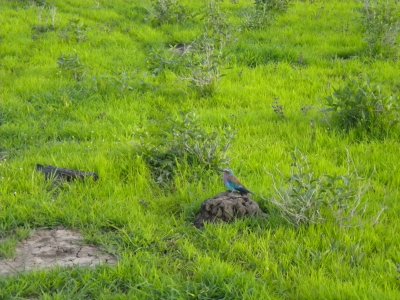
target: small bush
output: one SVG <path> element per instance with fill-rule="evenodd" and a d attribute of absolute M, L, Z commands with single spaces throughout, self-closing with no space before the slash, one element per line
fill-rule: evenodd
<path fill-rule="evenodd" d="M 87 40 L 87 25 L 83 24 L 79 19 L 73 19 L 68 22 L 68 24 L 60 31 L 60 36 L 63 41 L 74 41 L 80 43 L 81 43 Z"/>
<path fill-rule="evenodd" d="M 43 36 L 45 34 L 56 30 L 57 8 L 54 6 L 47 6 L 44 1 L 43 3 L 45 4 L 38 6 L 38 24 L 33 26 L 32 27 L 32 39 L 36 40 Z"/>
<path fill-rule="evenodd" d="M 205 171 L 210 171 L 215 170 L 229 163 L 226 154 L 229 147 L 232 136 L 229 131 L 222 134 L 215 132 L 210 133 L 201 128 L 194 114 L 188 113 L 181 116 L 175 119 L 162 120 L 162 123 L 157 123 L 136 135 L 138 142 L 135 147 L 138 154 L 140 154 L 149 167 L 154 178 L 157 183 L 163 186 L 169 185 L 180 166 L 188 166 L 192 176 L 199 177 Z"/>
<path fill-rule="evenodd" d="M 357 133 L 361 134 L 365 133 L 372 136 L 381 136 L 386 134 L 398 123 L 399 117 L 399 97 L 391 95 L 384 94 L 380 86 L 371 83 L 367 80 L 350 80 L 345 87 L 335 90 L 333 94 L 327 98 L 327 106 L 330 113 L 331 122 L 342 130 L 347 132 L 354 129 Z"/>
<path fill-rule="evenodd" d="M 190 82 L 191 86 L 202 96 L 208 96 L 213 94 L 217 88 L 217 84 L 222 76 L 221 71 L 221 66 L 225 57 L 224 51 L 227 45 L 232 39 L 232 34 L 233 30 L 227 21 L 226 15 L 222 13 L 219 1 L 210 1 L 205 14 L 204 34 L 199 37 L 196 41 L 191 44 L 191 49 L 185 59 L 186 70 L 188 75 L 181 77 Z"/>
<path fill-rule="evenodd" d="M 209 96 L 213 94 L 217 88 L 217 84 L 221 77 L 221 72 L 220 68 L 221 60 L 221 52 L 217 47 L 213 38 L 204 35 L 193 44 L 193 49 L 186 58 L 185 68 L 186 67 L 185 75 L 180 77 L 184 80 L 188 81 L 194 90 L 198 92 L 200 96 Z"/>
<path fill-rule="evenodd" d="M 0 163 L 7 160 L 8 154 L 8 152 L 2 149 L 1 145 L 0 148 Z"/>
<path fill-rule="evenodd" d="M 39 7 L 43 7 L 47 5 L 47 1 L 45 0 L 17 0 L 19 1 L 15 1 L 13 2 L 18 2 L 23 4 L 34 5 Z"/>
<path fill-rule="evenodd" d="M 62 73 L 64 73 L 72 76 L 76 81 L 80 81 L 83 79 L 84 75 L 84 66 L 81 62 L 77 54 L 74 55 L 63 55 L 57 60 L 58 66 Z"/>
<path fill-rule="evenodd" d="M 222 75 L 220 71 L 221 58 L 219 50 L 216 48 L 215 39 L 203 34 L 200 38 L 186 46 L 189 50 L 181 54 L 173 48 L 167 50 L 153 49 L 149 54 L 147 60 L 148 71 L 154 76 L 165 74 L 164 72 L 168 70 L 177 74 L 182 81 L 188 82 L 191 88 L 203 97 L 211 95 L 215 92 L 218 82 Z"/>
<path fill-rule="evenodd" d="M 159 25 L 175 23 L 180 23 L 184 21 L 188 17 L 187 13 L 184 8 L 179 2 L 178 0 L 152 0 L 152 9 L 150 12 L 150 19 L 155 25 Z"/>
<path fill-rule="evenodd" d="M 264 27 L 270 24 L 275 18 L 278 14 L 286 11 L 288 7 L 290 0 L 255 0 L 254 6 L 244 17 L 244 24 L 245 28 L 252 29 L 259 29 Z"/>
<path fill-rule="evenodd" d="M 174 72 L 178 75 L 181 80 L 188 82 L 191 88 L 201 96 L 210 96 L 215 92 L 218 82 L 222 76 L 221 71 L 221 66 L 226 57 L 224 51 L 225 48 L 232 38 L 233 31 L 228 22 L 220 7 L 220 1 L 210 1 L 204 13 L 204 27 L 203 34 L 198 37 L 195 41 L 185 44 L 180 43 L 169 49 L 154 49 L 148 54 L 147 64 L 150 72 L 156 76 L 162 74 L 167 70 Z"/>
<path fill-rule="evenodd" d="M 368 45 L 369 54 L 374 57 L 381 57 L 386 58 L 397 57 L 399 53 L 398 45 L 400 29 L 400 9 L 398 0 L 376 1 L 378 0 L 364 0 L 363 16 L 366 38 L 365 38 Z"/>
<path fill-rule="evenodd" d="M 32 0 L 34 1 L 30 1 L 32 2 L 38 6 L 45 6 L 47 5 L 47 1 L 45 0 Z"/>
<path fill-rule="evenodd" d="M 285 118 L 284 108 L 283 105 L 280 104 L 279 98 L 276 98 L 271 106 L 274 112 L 278 117 L 282 119 Z"/>
<path fill-rule="evenodd" d="M 153 76 L 157 76 L 168 70 L 175 72 L 179 72 L 182 68 L 184 58 L 178 57 L 173 51 L 162 49 L 152 49 L 149 53 L 146 60 L 147 65 L 150 72 Z"/>
<path fill-rule="evenodd" d="M 257 10 L 277 12 L 284 12 L 287 10 L 290 0 L 255 0 L 255 5 Z"/>
<path fill-rule="evenodd" d="M 215 40 L 216 48 L 221 51 L 223 50 L 228 43 L 232 41 L 233 37 L 233 32 L 236 30 L 229 24 L 227 16 L 223 11 L 220 5 L 221 0 L 211 0 L 208 5 L 204 13 L 204 31 L 207 37 L 211 37 Z"/>
<path fill-rule="evenodd" d="M 32 39 L 35 40 L 36 40 L 42 37 L 45 34 L 53 31 L 56 29 L 51 25 L 34 25 L 36 26 L 32 26 Z"/>
<path fill-rule="evenodd" d="M 289 179 L 287 186 L 282 188 L 277 188 L 275 183 L 276 197 L 271 200 L 272 204 L 277 208 L 281 216 L 289 223 L 295 226 L 307 225 L 321 223 L 330 220 L 342 224 L 348 221 L 355 215 L 359 208 L 361 197 L 359 190 L 354 187 L 354 179 L 351 175 L 345 176 L 335 176 L 323 175 L 318 177 L 313 173 L 306 156 L 297 150 L 292 153 L 293 162 Z"/>

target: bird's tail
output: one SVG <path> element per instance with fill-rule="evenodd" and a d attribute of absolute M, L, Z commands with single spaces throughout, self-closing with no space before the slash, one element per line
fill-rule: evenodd
<path fill-rule="evenodd" d="M 254 194 L 254 193 L 247 189 L 243 187 L 238 187 L 237 190 L 242 194 Z"/>

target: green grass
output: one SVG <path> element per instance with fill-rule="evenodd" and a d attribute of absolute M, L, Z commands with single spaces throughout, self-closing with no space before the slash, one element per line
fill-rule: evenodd
<path fill-rule="evenodd" d="M 149 1 L 108 1 L 48 0 L 45 9 L 33 3 L 41 1 L 0 1 L 0 186 L 0 256 L 11 257 L 15 245 L 31 228 L 61 226 L 81 230 L 87 240 L 115 254 L 120 259 L 117 267 L 101 267 L 94 269 L 58 269 L 0 279 L 0 298 L 95 299 L 399 299 L 400 229 L 399 188 L 400 184 L 399 131 L 394 131 L 383 139 L 357 139 L 354 135 L 333 130 L 325 124 L 322 109 L 335 88 L 343 87 L 349 79 L 359 75 L 367 76 L 390 91 L 399 92 L 400 62 L 368 57 L 359 1 L 292 1 L 287 12 L 279 14 L 269 27 L 255 30 L 239 30 L 243 14 L 250 9 L 252 1 L 224 1 L 221 5 L 231 25 L 234 39 L 225 49 L 229 57 L 220 67 L 224 75 L 211 96 L 201 97 L 171 69 L 153 77 L 146 61 L 152 50 L 164 50 L 170 43 L 194 41 L 203 31 L 205 5 L 183 1 L 184 8 L 194 16 L 182 24 L 153 25 L 147 12 L 152 7 Z M 230 224 L 209 225 L 201 232 L 191 224 L 202 202 L 224 190 L 219 174 L 207 172 L 195 181 L 189 180 L 185 169 L 174 178 L 173 188 L 166 190 L 154 183 L 148 167 L 132 145 L 134 133 L 168 117 L 178 116 L 183 111 L 195 111 L 203 130 L 221 132 L 229 125 L 236 134 L 228 153 L 232 168 L 250 190 L 257 192 L 256 200 L 271 213 L 269 220 L 245 220 Z M 290 173 L 291 154 L 296 148 L 306 155 L 315 174 L 338 176 L 347 174 L 351 156 L 351 167 L 369 188 L 362 200 L 367 209 L 355 220 L 360 226 L 347 228 L 329 220 L 324 223 L 296 228 L 285 223 L 267 201 L 275 195 L 271 174 L 283 185 Z M 56 189 L 34 170 L 36 163 L 99 172 L 100 182 L 73 183 Z M 58 60 L 63 57 L 79 57 L 79 67 L 59 68 Z M 284 108 L 285 118 L 278 116 L 271 107 L 277 97 Z M 78 18 L 82 31 L 78 35 L 70 22 Z M 300 109 L 312 105 L 312 110 L 305 116 Z M 50 9 L 56 7 L 54 28 Z M 375 219 L 384 207 L 384 214 Z"/>

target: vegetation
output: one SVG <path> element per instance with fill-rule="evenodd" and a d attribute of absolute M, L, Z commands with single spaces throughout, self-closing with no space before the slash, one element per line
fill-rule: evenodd
<path fill-rule="evenodd" d="M 325 174 L 319 177 L 315 176 L 305 156 L 297 150 L 292 153 L 293 161 L 288 186 L 285 188 L 277 188 L 275 183 L 277 198 L 270 201 L 278 208 L 278 212 L 291 224 L 296 226 L 316 224 L 328 221 L 333 221 L 341 225 L 343 224 L 348 226 L 353 219 L 360 208 L 361 202 L 362 192 L 357 189 L 356 184 L 352 182 L 357 180 L 353 173 L 346 176 L 330 176 Z"/>
<path fill-rule="evenodd" d="M 278 14 L 286 11 L 289 5 L 290 0 L 254 0 L 254 6 L 249 9 L 245 16 L 245 28 L 252 29 L 259 29 L 269 25 L 273 22 L 275 18 Z"/>
<path fill-rule="evenodd" d="M 373 85 L 368 81 L 363 81 L 359 82 L 356 78 L 347 83 L 344 88 L 336 90 L 333 94 L 327 98 L 327 103 L 329 108 L 332 112 L 331 118 L 333 123 L 339 128 L 348 132 L 353 129 L 361 137 L 385 137 L 392 133 L 398 134 L 398 127 L 400 108 L 400 99 L 399 95 L 385 95 L 385 93 L 379 85 Z"/>
<path fill-rule="evenodd" d="M 172 181 L 177 172 L 184 171 L 192 175 L 191 180 L 197 180 L 208 171 L 219 171 L 220 167 L 227 166 L 228 161 L 226 155 L 232 136 L 229 132 L 229 128 L 225 131 L 221 133 L 214 132 L 210 133 L 205 132 L 198 124 L 198 122 L 193 114 L 188 113 L 180 115 L 178 119 L 169 120 L 171 119 L 156 120 L 151 128 L 137 133 L 138 143 L 136 150 L 137 154 L 142 157 L 149 167 L 156 182 L 166 187 L 174 185 Z M 178 170 L 183 167 L 188 170 Z"/>
<path fill-rule="evenodd" d="M 368 53 L 374 57 L 393 58 L 398 58 L 400 54 L 399 50 L 400 24 L 399 16 L 400 12 L 399 4 L 397 0 L 376 1 L 377 0 L 364 0 L 363 17 L 366 34 L 366 40 L 368 44 Z"/>
<path fill-rule="evenodd" d="M 399 94 L 398 1 L 285 0 L 191 1 L 18 0 L 0 2 L 0 257 L 13 257 L 16 243 L 22 240 L 35 228 L 60 226 L 80 230 L 88 241 L 119 257 L 116 267 L 103 266 L 95 269 L 56 269 L 0 279 L 0 299 L 389 299 L 399 299 L 400 229 L 399 176 Z M 199 231 L 191 224 L 203 201 L 225 190 L 218 169 L 228 165 L 255 195 L 253 197 L 268 214 L 266 219 L 248 219 L 229 224 L 207 225 Z M 34 169 L 37 163 L 99 173 L 100 180 L 53 185 Z"/>
<path fill-rule="evenodd" d="M 184 7 L 180 4 L 178 0 L 153 0 L 152 3 L 152 10 L 150 10 L 150 13 L 153 24 L 160 25 L 170 23 L 175 23 L 182 22 L 189 17 L 185 11 Z"/>

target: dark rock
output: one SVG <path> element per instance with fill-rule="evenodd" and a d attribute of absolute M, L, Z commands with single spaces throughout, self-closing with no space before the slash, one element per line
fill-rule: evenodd
<path fill-rule="evenodd" d="M 37 164 L 36 166 L 36 170 L 42 172 L 45 176 L 46 180 L 53 179 L 57 180 L 72 181 L 78 179 L 83 180 L 88 177 L 92 177 L 95 181 L 99 179 L 99 177 L 96 173 L 92 172 L 85 172 L 74 170 L 60 168 L 52 166 L 42 166 L 44 165 Z"/>
<path fill-rule="evenodd" d="M 180 55 L 184 55 L 188 53 L 192 50 L 192 45 L 188 44 L 179 43 L 174 45 L 172 45 L 170 46 L 170 50 L 174 53 Z"/>
<path fill-rule="evenodd" d="M 267 215 L 262 212 L 257 203 L 252 200 L 250 194 L 246 194 L 242 195 L 234 192 L 225 192 L 212 198 L 207 200 L 202 204 L 201 209 L 195 220 L 194 225 L 198 228 L 202 228 L 205 222 L 212 222 L 212 223 L 220 221 L 226 222 L 230 222 L 238 218 L 251 217 L 251 216 L 264 217 Z"/>

